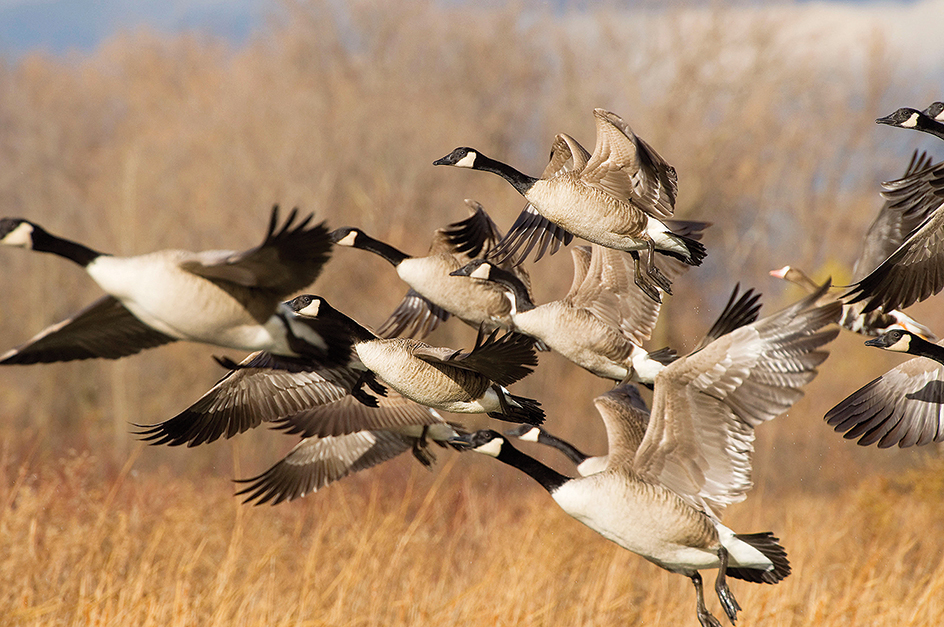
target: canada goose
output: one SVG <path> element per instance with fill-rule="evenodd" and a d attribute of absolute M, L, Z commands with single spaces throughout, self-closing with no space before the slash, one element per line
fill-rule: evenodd
<path fill-rule="evenodd" d="M 635 385 L 623 384 L 595 398 L 593 402 L 600 416 L 612 415 L 604 418 L 604 422 L 624 420 L 623 413 L 629 413 L 627 429 L 635 429 L 635 443 L 629 447 L 635 449 L 644 436 L 646 422 L 633 418 L 640 415 L 635 410 L 640 409 L 648 416 L 648 410 Z M 531 425 L 521 425 L 505 432 L 506 436 L 516 437 L 521 440 L 543 444 L 557 449 L 573 462 L 579 475 L 586 476 L 605 470 L 608 464 L 609 455 L 590 456 L 584 453 L 569 442 L 551 434 L 541 426 Z"/>
<path fill-rule="evenodd" d="M 900 108 L 886 116 L 876 119 L 876 123 L 888 125 L 901 128 L 918 130 L 935 136 L 944 140 L 944 104 L 935 102 L 924 111 L 918 111 L 908 107 Z"/>
<path fill-rule="evenodd" d="M 483 260 L 474 260 L 454 274 L 463 274 L 473 279 L 497 282 L 506 288 L 508 297 L 513 304 L 511 315 L 516 331 L 539 339 L 549 347 L 595 375 L 619 382 L 635 381 L 651 385 L 658 373 L 677 356 L 669 348 L 649 353 L 640 345 L 651 336 L 660 306 L 647 298 L 632 298 L 633 289 L 625 289 L 625 273 L 620 272 L 620 252 L 596 246 L 592 250 L 589 270 L 581 271 L 580 258 L 587 254 L 583 248 L 572 249 L 575 262 L 575 279 L 570 291 L 564 299 L 536 306 L 528 297 L 519 281 L 508 273 Z M 736 291 L 703 344 L 726 332 L 756 319 L 758 295 L 747 294 L 735 303 Z"/>
<path fill-rule="evenodd" d="M 311 215 L 295 224 L 297 210 L 292 211 L 282 227 L 278 228 L 278 207 L 273 208 L 267 233 L 261 245 L 243 252 L 223 251 L 190 252 L 172 249 L 130 257 L 112 256 L 50 234 L 36 224 L 20 218 L 0 219 L 0 244 L 57 254 L 80 264 L 108 295 L 67 320 L 47 328 L 27 343 L 0 356 L 1 364 L 26 364 L 94 358 L 118 358 L 176 340 L 186 340 L 245 350 L 264 350 L 287 356 L 311 355 L 325 350 L 325 341 L 304 325 L 292 325 L 286 318 L 287 311 L 279 301 L 313 282 L 330 256 L 331 243 L 324 223 L 309 227 Z"/>
<path fill-rule="evenodd" d="M 897 445 L 901 448 L 944 441 L 944 347 L 927 341 L 918 335 L 904 330 L 894 329 L 877 338 L 867 341 L 866 345 L 893 351 L 906 353 L 928 359 L 911 359 L 871 381 L 835 406 L 825 416 L 826 422 L 849 439 L 859 438 L 857 444 L 864 446 L 875 444 L 881 449 Z"/>
<path fill-rule="evenodd" d="M 550 348 L 595 375 L 617 381 L 626 381 L 639 369 L 644 377 L 649 369 L 658 366 L 641 346 L 650 336 L 658 317 L 660 305 L 649 298 L 631 282 L 625 253 L 594 245 L 590 251 L 583 247 L 571 249 L 575 267 L 573 284 L 565 298 L 540 305 L 534 304 L 524 284 L 511 273 L 484 259 L 475 259 L 451 274 L 455 276 L 467 276 L 475 283 L 490 283 L 501 286 L 510 304 L 510 316 L 515 330 L 541 341 Z"/>
<path fill-rule="evenodd" d="M 451 446 L 461 451 L 463 447 L 455 442 L 466 433 L 460 426 L 444 421 L 433 409 L 427 409 L 439 419 L 432 424 L 403 425 L 386 429 L 366 430 L 339 435 L 305 437 L 278 463 L 257 476 L 236 481 L 249 485 L 235 493 L 245 497 L 243 502 L 259 505 L 269 502 L 273 505 L 305 496 L 351 474 L 371 467 L 411 450 L 418 461 L 428 467 L 436 460 L 426 443 L 430 440 L 440 446 Z"/>
<path fill-rule="evenodd" d="M 377 334 L 388 338 L 401 335 L 425 337 L 452 313 L 475 329 L 483 327 L 487 332 L 497 328 L 510 330 L 512 326 L 508 313 L 509 305 L 500 290 L 491 285 L 474 283 L 451 277 L 450 273 L 471 259 L 488 253 L 501 238 L 501 233 L 479 203 L 467 198 L 466 202 L 472 212 L 471 217 L 436 230 L 427 257 L 413 257 L 385 243 L 370 237 L 361 230 L 353 227 L 344 227 L 331 232 L 331 239 L 338 245 L 355 247 L 375 253 L 392 264 L 399 275 L 411 288 L 394 312 L 378 329 Z M 514 271 L 527 286 L 531 283 L 526 271 L 522 268 Z"/>
<path fill-rule="evenodd" d="M 193 446 L 245 431 L 264 422 L 281 422 L 295 434 L 326 436 L 420 424 L 425 415 L 406 407 L 393 397 L 385 402 L 365 392 L 362 385 L 382 396 L 388 393 L 386 386 L 421 405 L 455 413 L 487 413 L 492 417 L 519 422 L 539 423 L 544 415 L 537 401 L 511 395 L 505 387 L 530 373 L 537 360 L 529 339 L 516 334 L 484 338 L 480 334 L 470 354 L 447 348 L 434 348 L 418 340 L 406 338 L 381 339 L 319 297 L 304 294 L 289 302 L 290 309 L 329 341 L 347 345 L 346 359 L 323 364 L 319 359 L 284 359 L 265 353 L 252 354 L 239 364 L 223 363 L 232 370 L 188 409 L 164 422 L 144 427 L 137 433 L 150 443 Z M 379 412 L 359 405 L 378 406 Z"/>
<path fill-rule="evenodd" d="M 601 109 L 594 109 L 598 139 L 593 154 L 584 162 L 585 151 L 569 136 L 557 136 L 552 151 L 550 164 L 573 162 L 572 170 L 562 166 L 556 173 L 539 178 L 531 177 L 502 162 L 492 159 L 469 147 L 457 148 L 433 164 L 469 168 L 494 173 L 505 179 L 530 203 L 502 242 L 518 242 L 504 253 L 511 254 L 526 241 L 532 246 L 535 240 L 545 236 L 550 222 L 572 234 L 605 247 L 628 251 L 647 251 L 648 272 L 644 275 L 637 263 L 634 279 L 650 298 L 660 301 L 659 288 L 670 294 L 670 282 L 656 270 L 652 260 L 655 251 L 677 258 L 690 265 L 699 265 L 706 254 L 704 246 L 692 238 L 674 233 L 663 221 L 673 215 L 677 185 L 675 171 L 616 115 Z"/>
<path fill-rule="evenodd" d="M 720 515 L 728 504 L 741 501 L 750 487 L 754 427 L 783 413 L 803 394 L 800 388 L 816 376 L 816 368 L 828 355 L 821 348 L 838 334 L 838 329 L 822 330 L 824 326 L 837 321 L 841 310 L 839 302 L 816 306 L 817 293 L 775 314 L 723 335 L 700 350 L 671 364 L 656 377 L 651 414 L 628 401 L 621 412 L 603 412 L 609 445 L 607 469 L 585 477 L 568 478 L 515 449 L 495 431 L 481 431 L 462 439 L 478 452 L 488 454 L 529 474 L 543 486 L 566 512 L 605 537 L 670 571 L 690 577 L 696 589 L 698 621 L 705 627 L 721 625 L 705 608 L 700 569 L 719 568 L 715 588 L 727 616 L 734 624 L 739 607 L 725 580 L 727 575 L 755 582 L 776 583 L 791 573 L 785 551 L 771 533 L 740 535 L 721 524 Z"/>
<path fill-rule="evenodd" d="M 905 233 L 899 246 L 869 273 L 852 285 L 842 297 L 849 304 L 865 301 L 862 311 L 867 313 L 881 307 L 886 311 L 903 309 L 940 291 L 944 285 L 944 198 L 939 193 L 944 184 L 944 162 L 926 167 L 903 178 L 883 184 L 885 198 L 900 207 L 903 213 L 913 214 L 911 221 L 915 226 Z"/>

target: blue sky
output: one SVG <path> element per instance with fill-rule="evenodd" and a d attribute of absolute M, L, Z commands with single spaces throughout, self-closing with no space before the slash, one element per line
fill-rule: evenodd
<path fill-rule="evenodd" d="M 28 51 L 38 49 L 57 54 L 70 50 L 91 51 L 104 39 L 121 30 L 131 30 L 143 26 L 159 31 L 172 33 L 193 30 L 211 33 L 238 43 L 244 41 L 252 32 L 263 24 L 266 15 L 278 5 L 274 0 L 0 0 L 0 53 L 16 56 Z"/>
<path fill-rule="evenodd" d="M 0 53 L 14 58 L 36 49 L 58 54 L 73 50 L 88 52 L 116 32 L 144 27 L 161 32 L 174 33 L 191 30 L 206 32 L 239 44 L 265 25 L 266 16 L 280 7 L 280 0 L 0 0 Z M 940 70 L 944 62 L 944 0 L 815 0 L 797 3 L 786 0 L 782 3 L 757 1 L 744 4 L 746 12 L 765 12 L 783 19 L 785 33 L 801 36 L 813 31 L 828 32 L 832 46 L 824 46 L 823 54 L 827 56 L 857 48 L 875 33 L 882 34 L 906 63 L 928 66 Z M 553 3 L 564 0 L 546 0 Z"/>

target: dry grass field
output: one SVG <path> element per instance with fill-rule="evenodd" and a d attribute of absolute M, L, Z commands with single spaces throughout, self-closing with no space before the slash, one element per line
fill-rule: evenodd
<path fill-rule="evenodd" d="M 414 0 L 389 9 L 380 2 L 291 1 L 256 40 L 240 48 L 197 36 L 165 38 L 145 32 L 122 34 L 90 54 L 0 61 L 0 215 L 20 215 L 101 250 L 125 255 L 164 248 L 246 248 L 261 239 L 272 203 L 313 211 L 333 227 L 352 224 L 411 253 L 424 252 L 433 229 L 466 216 L 463 198 L 476 198 L 505 229 L 521 209 L 520 197 L 497 177 L 430 166 L 454 147 L 467 144 L 537 174 L 553 134 L 562 130 L 593 146 L 593 106 L 618 112 L 679 171 L 679 217 L 710 220 L 707 262 L 678 280 L 653 343 L 688 350 L 709 326 L 735 282 L 761 290 L 769 313 L 801 294 L 766 275 L 787 262 L 845 283 L 865 230 L 881 204 L 878 183 L 901 175 L 913 146 L 942 151 L 935 142 L 872 123 L 877 115 L 942 98 L 935 81 L 891 69 L 901 66 L 878 35 L 854 56 L 820 59 L 816 41 L 784 41 L 775 21 L 726 5 L 630 15 L 617 8 L 549 12 L 537 5 L 475 7 Z M 182 450 L 143 446 L 129 432 L 131 423 L 153 423 L 174 416 L 222 374 L 210 357 L 226 350 L 172 344 L 121 361 L 12 367 L 0 371 L 0 625 L 695 625 L 693 586 L 610 543 L 563 514 L 537 484 L 494 461 L 444 450 L 431 473 L 405 456 L 293 503 L 259 507 L 240 505 L 230 479 L 254 475 L 275 462 L 295 441 L 264 429 L 203 447 Z M 794 574 L 776 587 L 733 582 L 744 625 L 937 625 L 944 614 L 944 466 L 939 449 L 879 452 L 844 441 L 823 423 L 824 412 L 850 392 L 900 361 L 843 334 L 799 405 L 758 432 L 754 490 L 724 518 L 736 531 L 775 531 L 789 552 Z M 82 271 L 59 258 L 0 249 L 0 350 L 17 345 L 101 294 Z M 548 407 L 548 427 L 594 453 L 604 451 L 603 429 L 589 401 L 610 386 L 554 355 L 543 355 L 538 370 L 514 388 Z M 358 251 L 338 250 L 313 291 L 369 325 L 380 325 L 406 291 L 385 261 Z M 570 284 L 571 261 L 565 252 L 531 266 L 538 302 L 561 297 Z M 450 320 L 430 342 L 469 347 L 474 331 Z M 944 312 L 928 301 L 909 312 L 944 334 Z M 721 616 L 713 592 L 708 607 Z"/>

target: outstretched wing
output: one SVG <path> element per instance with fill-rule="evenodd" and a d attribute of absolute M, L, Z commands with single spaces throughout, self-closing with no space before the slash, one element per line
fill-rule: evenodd
<path fill-rule="evenodd" d="M 46 328 L 26 343 L 0 356 L 0 364 L 22 364 L 45 363 L 100 358 L 114 359 L 138 353 L 142 350 L 176 341 L 176 339 L 154 329 L 138 319 L 114 297 L 106 296 L 99 299 L 73 316 Z"/>

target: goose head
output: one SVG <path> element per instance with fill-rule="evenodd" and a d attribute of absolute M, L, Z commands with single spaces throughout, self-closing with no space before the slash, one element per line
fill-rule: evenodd
<path fill-rule="evenodd" d="M 329 238 L 333 244 L 341 246 L 357 247 L 359 240 L 363 240 L 367 237 L 365 233 L 359 229 L 354 227 L 342 227 L 329 233 Z"/>
<path fill-rule="evenodd" d="M 893 329 L 877 337 L 865 342 L 865 345 L 896 352 L 903 352 L 907 353 L 912 351 L 912 341 L 917 337 L 910 332 L 902 329 Z"/>
<path fill-rule="evenodd" d="M 32 248 L 34 233 L 38 231 L 43 231 L 40 227 L 24 219 L 18 218 L 3 218 L 0 222 L 0 244 L 10 246 L 28 248 Z"/>
<path fill-rule="evenodd" d="M 483 429 L 468 435 L 457 437 L 467 448 L 479 453 L 485 454 L 494 457 L 499 457 L 505 444 L 505 438 L 499 433 L 493 430 L 487 429 Z"/>
<path fill-rule="evenodd" d="M 433 165 L 449 165 L 459 167 L 474 168 L 476 159 L 480 155 L 475 149 L 467 147 L 459 147 L 454 150 L 448 155 L 433 162 Z"/>
<path fill-rule="evenodd" d="M 914 109 L 910 108 L 899 108 L 899 109 L 884 117 L 876 119 L 876 123 L 905 128 L 914 128 L 918 126 L 921 113 Z"/>
<path fill-rule="evenodd" d="M 304 294 L 286 302 L 289 308 L 295 313 L 299 315 L 312 318 L 316 318 L 330 308 L 326 301 L 322 298 L 311 294 Z"/>
<path fill-rule="evenodd" d="M 921 113 L 937 121 L 944 122 L 944 102 L 938 102 L 933 103 Z"/>
<path fill-rule="evenodd" d="M 498 268 L 490 262 L 484 259 L 479 258 L 471 261 L 464 266 L 454 271 L 450 272 L 450 276 L 464 276 L 476 279 L 485 280 L 492 280 L 495 273 Z"/>

